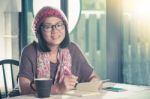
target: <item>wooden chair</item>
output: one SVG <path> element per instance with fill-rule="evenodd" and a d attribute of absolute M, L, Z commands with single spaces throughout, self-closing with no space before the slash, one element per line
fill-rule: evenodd
<path fill-rule="evenodd" d="M 12 92 L 15 87 L 15 81 L 13 71 L 13 66 L 18 66 L 19 69 L 19 61 L 12 59 L 4 59 L 6 60 L 1 60 L 0 62 L 0 66 L 2 66 L 2 70 L 4 81 L 4 86 L 5 84 L 4 88 L 5 86 L 5 92 L 3 93 L 1 88 L 1 94 L 0 92 L 1 96 L 0 95 L 1 98 L 9 96 L 8 86 L 7 83 L 6 72 L 5 67 L 10 66 L 11 77 L 12 83 L 12 89 L 13 87 Z"/>
<path fill-rule="evenodd" d="M 0 99 L 2 99 L 1 90 L 0 88 Z"/>

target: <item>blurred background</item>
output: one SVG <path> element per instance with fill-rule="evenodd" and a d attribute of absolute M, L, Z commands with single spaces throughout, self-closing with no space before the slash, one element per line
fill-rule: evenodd
<path fill-rule="evenodd" d="M 69 22 L 69 26 L 70 36 L 71 40 L 77 43 L 80 47 L 82 51 L 91 65 L 95 68 L 95 70 L 101 79 L 110 79 L 110 81 L 124 83 L 140 85 L 150 85 L 150 5 L 150 0 L 0 0 L 0 55 L 0 60 L 5 59 L 14 59 L 19 60 L 21 51 L 26 45 L 30 43 L 34 40 L 36 40 L 34 33 L 32 31 L 32 21 L 37 10 L 44 5 L 50 5 L 62 9 L 68 18 Z M 6 76 L 11 76 L 9 67 L 7 68 Z M 0 87 L 3 91 L 3 81 L 4 80 L 0 79 Z M 3 78 L 2 69 L 0 66 L 0 78 Z M 18 68 L 14 68 L 15 70 L 14 74 L 17 75 L 18 71 Z M 11 89 L 11 82 L 9 86 Z M 10 80 L 8 83 L 12 81 Z"/>

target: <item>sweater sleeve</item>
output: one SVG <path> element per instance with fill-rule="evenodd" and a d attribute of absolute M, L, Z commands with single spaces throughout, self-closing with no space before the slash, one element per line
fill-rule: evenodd
<path fill-rule="evenodd" d="M 71 43 L 69 48 L 70 50 L 70 51 L 72 58 L 72 71 L 75 75 L 79 77 L 78 80 L 80 82 L 85 82 L 89 81 L 89 78 L 93 71 L 93 69 L 91 65 L 90 65 L 85 57 L 78 46 L 74 43 Z"/>
<path fill-rule="evenodd" d="M 33 80 L 34 78 L 35 73 L 35 69 L 36 59 L 35 61 L 36 53 L 34 49 L 33 51 L 33 45 L 29 45 L 31 46 L 27 46 L 27 47 L 23 49 L 20 61 L 20 64 L 18 77 L 25 77 L 29 79 L 29 80 Z"/>

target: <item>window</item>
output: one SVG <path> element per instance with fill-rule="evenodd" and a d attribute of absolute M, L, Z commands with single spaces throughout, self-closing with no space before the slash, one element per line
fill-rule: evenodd
<path fill-rule="evenodd" d="M 150 5 L 149 7 L 150 1 L 148 0 L 123 0 L 123 5 L 124 3 L 123 10 L 123 60 L 123 70 L 124 82 L 126 83 L 137 84 L 150 85 L 150 65 L 149 61 L 150 57 L 150 28 L 149 30 L 150 22 L 149 24 L 150 18 Z"/>
<path fill-rule="evenodd" d="M 1 0 L 0 7 L 1 5 L 0 14 L 0 23 L 1 21 L 0 28 L 0 36 L 1 34 L 0 39 L 0 60 L 9 58 L 12 59 L 17 59 L 18 61 L 19 57 L 19 44 L 18 40 L 19 42 L 18 36 L 19 38 L 19 13 L 21 10 L 21 1 L 19 0 L 17 0 L 17 3 L 16 0 Z M 8 71 L 6 73 L 8 78 L 11 76 L 9 72 L 10 70 L 10 68 L 7 68 Z M 2 73 L 2 69 L 0 66 L 0 78 L 4 78 L 3 77 Z M 3 83 L 2 79 L 0 79 L 0 85 L 3 85 Z M 11 88 L 11 84 L 7 84 L 10 85 L 7 87 Z M 4 86 L 0 86 L 2 88 L 2 92 Z M 16 75 L 18 71 L 16 68 Z M 8 6 L 9 5 L 11 6 Z M 11 80 L 10 81 L 11 83 Z"/>
<path fill-rule="evenodd" d="M 81 0 L 81 11 L 80 18 L 75 28 L 71 33 L 70 35 L 71 39 L 72 40 L 79 44 L 79 45 L 81 48 L 81 49 L 91 65 L 94 67 L 98 75 L 101 76 L 102 79 L 105 79 L 106 77 L 106 7 L 105 9 L 106 4 L 106 0 L 89 0 L 87 3 L 87 0 Z"/>

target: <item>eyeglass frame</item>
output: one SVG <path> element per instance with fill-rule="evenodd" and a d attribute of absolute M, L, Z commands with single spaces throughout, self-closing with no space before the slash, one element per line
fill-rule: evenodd
<path fill-rule="evenodd" d="M 59 31 L 60 31 L 65 28 L 65 24 L 61 21 L 59 22 L 58 22 L 54 25 L 49 24 L 51 25 L 46 25 L 44 23 L 41 27 L 42 31 L 47 32 L 53 32 L 51 31 L 55 29 Z M 61 29 L 57 29 L 59 28 L 56 26 L 60 25 L 61 27 Z M 45 30 L 45 26 L 47 26 L 47 30 Z M 50 29 L 50 30 L 49 31 L 49 29 Z"/>

